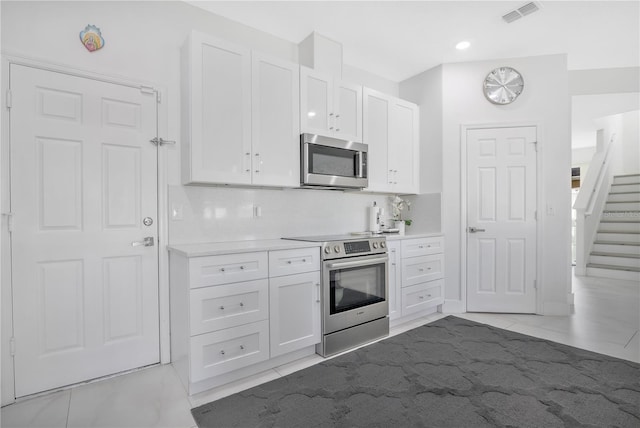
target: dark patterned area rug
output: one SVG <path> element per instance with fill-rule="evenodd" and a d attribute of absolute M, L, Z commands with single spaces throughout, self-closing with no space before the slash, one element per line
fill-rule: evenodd
<path fill-rule="evenodd" d="M 199 427 L 498 427 L 640 427 L 640 365 L 635 363 L 449 316 L 442 319 L 214 402 L 192 409 L 193 415 Z"/>

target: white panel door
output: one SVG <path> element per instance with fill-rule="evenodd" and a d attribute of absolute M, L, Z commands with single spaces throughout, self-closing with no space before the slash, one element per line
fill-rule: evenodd
<path fill-rule="evenodd" d="M 300 183 L 299 81 L 299 65 L 253 52 L 252 57 L 252 120 L 253 184 L 270 186 L 299 187 Z"/>
<path fill-rule="evenodd" d="M 147 237 L 157 242 L 157 148 L 148 141 L 156 135 L 156 100 L 154 95 L 141 93 L 139 89 L 23 66 L 11 65 L 10 80 L 13 102 L 10 112 L 11 138 L 11 208 L 14 214 L 12 241 L 13 302 L 15 347 L 15 386 L 17 397 L 159 362 L 158 263 L 157 246 L 131 246 Z M 144 226 L 144 217 L 153 218 L 153 226 Z"/>
<path fill-rule="evenodd" d="M 536 307 L 536 156 L 536 127 L 531 127 L 504 128 L 468 130 L 467 138 L 467 310 L 483 312 L 536 313 Z"/>

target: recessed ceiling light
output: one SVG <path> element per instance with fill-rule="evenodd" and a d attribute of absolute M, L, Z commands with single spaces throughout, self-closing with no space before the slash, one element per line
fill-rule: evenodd
<path fill-rule="evenodd" d="M 470 42 L 466 41 L 461 41 L 456 45 L 456 49 L 460 50 L 464 50 L 468 48 L 470 46 Z"/>

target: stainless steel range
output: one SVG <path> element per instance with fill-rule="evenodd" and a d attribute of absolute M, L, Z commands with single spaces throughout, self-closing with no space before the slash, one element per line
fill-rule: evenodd
<path fill-rule="evenodd" d="M 329 356 L 388 335 L 389 331 L 387 277 L 388 279 L 388 261 L 386 239 L 380 236 L 364 237 L 356 237 L 350 236 L 320 236 L 285 238 L 300 241 L 321 242 L 322 266 L 321 282 L 322 318 L 322 341 L 316 348 L 316 352 L 323 356 Z"/>

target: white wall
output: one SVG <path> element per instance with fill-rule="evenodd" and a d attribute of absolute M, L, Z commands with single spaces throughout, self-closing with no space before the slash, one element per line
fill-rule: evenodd
<path fill-rule="evenodd" d="M 604 151 L 611 140 L 615 140 L 613 148 L 612 159 L 610 170 L 613 175 L 640 174 L 640 110 L 630 112 L 608 116 L 598 119 L 597 124 L 598 128 L 603 130 L 603 134 L 604 142 L 603 149 Z"/>
<path fill-rule="evenodd" d="M 570 288 L 570 178 L 571 156 L 570 133 L 570 100 L 568 92 L 568 75 L 565 55 L 508 59 L 443 65 L 441 77 L 442 91 L 442 122 L 429 125 L 442 128 L 442 139 L 437 141 L 438 131 L 434 130 L 429 138 L 434 140 L 422 142 L 429 147 L 442 146 L 442 165 L 432 162 L 430 167 L 442 174 L 442 198 L 443 212 L 442 225 L 445 236 L 446 277 L 445 310 L 458 311 L 466 307 L 465 283 L 461 277 L 462 245 L 466 245 L 466 236 L 461 233 L 466 221 L 461 212 L 461 155 L 461 127 L 465 125 L 491 124 L 496 125 L 531 123 L 538 123 L 539 159 L 542 163 L 540 198 L 544 205 L 538 207 L 542 236 L 540 241 L 542 274 L 538 281 L 542 304 L 541 312 L 548 314 L 568 314 L 568 295 Z M 486 100 L 482 92 L 482 82 L 490 70 L 504 65 L 514 67 L 524 75 L 525 90 L 515 103 L 504 106 L 493 105 Z M 424 73 L 400 84 L 401 96 L 407 90 L 414 91 L 422 85 L 432 87 L 438 74 Z M 429 92 L 421 91 L 421 98 L 415 101 L 421 104 L 428 102 Z M 421 123 L 421 130 L 427 126 Z"/>

